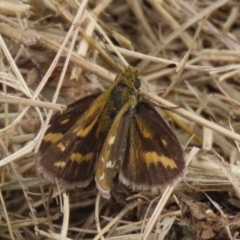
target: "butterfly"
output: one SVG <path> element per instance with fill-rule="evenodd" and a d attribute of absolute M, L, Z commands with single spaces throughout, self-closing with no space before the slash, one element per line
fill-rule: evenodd
<path fill-rule="evenodd" d="M 59 183 L 67 187 L 86 187 L 95 178 L 96 185 L 101 195 L 105 198 L 110 198 L 113 179 L 117 176 L 122 183 L 130 187 L 134 190 L 147 190 L 156 191 L 161 188 L 171 184 L 179 179 L 183 176 L 185 168 L 185 162 L 183 149 L 176 136 L 156 110 L 152 104 L 141 98 L 139 92 L 141 85 L 141 81 L 139 80 L 140 70 L 135 67 L 129 66 L 117 76 L 113 85 L 103 93 L 87 96 L 71 104 L 64 112 L 55 114 L 50 121 L 50 125 L 46 132 L 39 149 L 37 159 L 39 171 L 45 176 L 53 180 L 57 179 Z"/>

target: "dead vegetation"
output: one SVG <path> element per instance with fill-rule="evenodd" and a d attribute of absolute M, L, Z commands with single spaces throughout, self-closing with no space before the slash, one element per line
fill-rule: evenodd
<path fill-rule="evenodd" d="M 55 1 L 32 0 L 21 3 L 16 0 L 8 1 L 0 0 L 0 44 L 1 48 L 0 75 L 1 92 L 0 97 L 0 159 L 1 182 L 0 187 L 0 206 L 1 212 L 0 239 L 92 239 L 180 239 L 184 240 L 197 239 L 239 239 L 240 221 L 240 165 L 239 145 L 240 137 L 240 93 L 239 75 L 240 71 L 240 33 L 239 2 L 232 0 L 209 1 L 205 0 L 195 1 L 154 0 L 142 1 L 124 0 L 118 1 L 103 0 L 95 1 L 84 1 L 80 4 L 77 0 Z M 133 192 L 116 182 L 110 202 L 100 199 L 93 183 L 85 189 L 64 190 L 38 175 L 35 168 L 34 154 L 53 111 L 63 111 L 65 105 L 99 89 L 104 90 L 113 82 L 118 70 L 101 42 L 93 32 L 100 27 L 115 45 L 114 50 L 122 55 L 115 58 L 119 65 L 125 66 L 129 64 L 139 67 L 143 73 L 149 72 L 143 79 L 142 94 L 156 104 L 171 109 L 164 112 L 185 150 L 188 167 L 186 177 L 179 183 L 166 189 L 161 193 Z M 156 70 L 169 63 L 175 63 L 178 68 Z"/>

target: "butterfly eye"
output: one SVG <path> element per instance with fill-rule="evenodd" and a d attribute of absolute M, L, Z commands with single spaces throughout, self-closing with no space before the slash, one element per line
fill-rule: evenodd
<path fill-rule="evenodd" d="M 134 87 L 137 89 L 139 89 L 141 85 L 141 82 L 137 77 L 134 82 Z"/>

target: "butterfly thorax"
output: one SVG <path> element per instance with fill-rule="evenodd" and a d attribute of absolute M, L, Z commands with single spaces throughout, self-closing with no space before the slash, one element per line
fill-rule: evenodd
<path fill-rule="evenodd" d="M 130 99 L 134 98 L 136 103 L 137 103 L 137 98 L 138 92 L 140 85 L 140 80 L 136 77 L 138 76 L 140 72 L 138 68 L 136 68 L 129 66 L 129 67 L 125 69 L 125 71 L 119 74 L 116 78 L 116 82 L 106 93 L 110 96 L 105 108 L 104 109 L 100 117 L 101 119 L 100 121 L 104 123 L 105 123 L 106 128 L 108 126 L 107 130 L 103 128 L 100 130 L 107 131 L 108 131 L 109 125 L 110 127 L 112 123 L 119 112 L 125 105 Z"/>

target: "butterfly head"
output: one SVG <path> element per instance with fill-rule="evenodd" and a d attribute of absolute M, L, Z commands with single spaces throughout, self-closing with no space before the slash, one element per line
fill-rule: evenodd
<path fill-rule="evenodd" d="M 136 90 L 137 91 L 141 86 L 141 82 L 138 77 L 141 73 L 139 68 L 130 66 L 128 66 L 125 70 L 116 77 L 116 83 L 123 83 Z"/>

